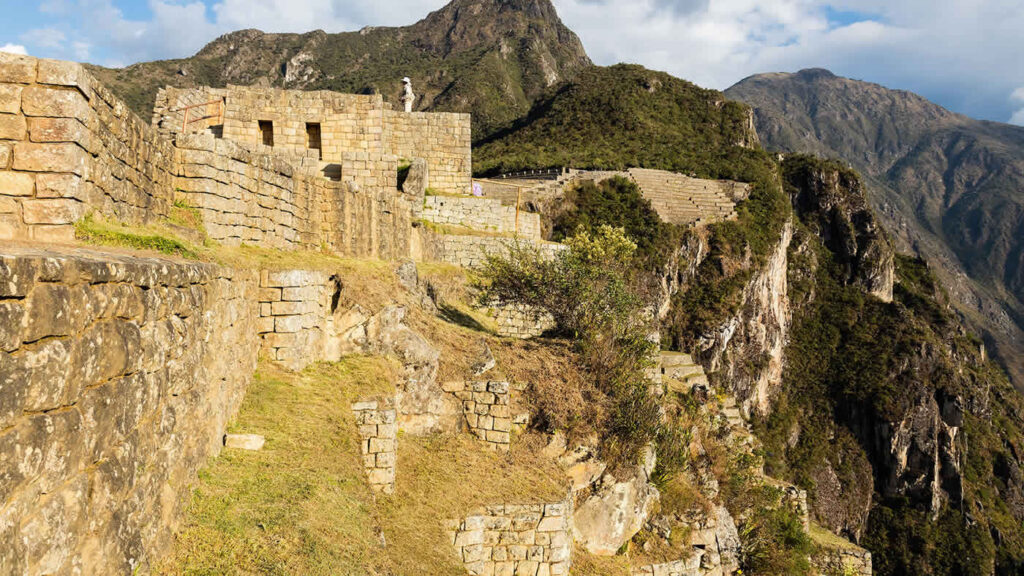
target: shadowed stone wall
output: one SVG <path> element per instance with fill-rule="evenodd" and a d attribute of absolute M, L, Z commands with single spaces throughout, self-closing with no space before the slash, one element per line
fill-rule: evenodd
<path fill-rule="evenodd" d="M 232 271 L 209 265 L 68 248 L 46 250 L 8 245 L 0 247 L 0 552 L 0 574 L 131 574 L 165 550 L 197 469 L 219 450 L 227 421 L 235 414 L 256 366 L 256 273 Z"/>

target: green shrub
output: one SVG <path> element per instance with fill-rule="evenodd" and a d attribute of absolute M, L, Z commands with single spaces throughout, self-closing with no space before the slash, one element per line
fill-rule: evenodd
<path fill-rule="evenodd" d="M 610 409 L 608 418 L 601 424 L 603 457 L 614 466 L 635 463 L 644 447 L 656 439 L 660 423 L 660 412 L 645 371 L 651 366 L 656 346 L 647 338 L 650 322 L 634 287 L 635 273 L 631 266 L 637 246 L 622 230 L 603 225 L 593 235 L 583 229 L 565 241 L 569 248 L 548 259 L 533 245 L 514 244 L 506 255 L 491 255 L 479 271 L 476 287 L 484 304 L 497 302 L 523 304 L 551 314 L 559 330 L 573 338 L 589 373 Z"/>

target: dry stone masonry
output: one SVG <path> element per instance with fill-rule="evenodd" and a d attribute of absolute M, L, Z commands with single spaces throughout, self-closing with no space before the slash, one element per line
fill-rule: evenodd
<path fill-rule="evenodd" d="M 377 398 L 358 402 L 352 405 L 361 439 L 361 448 L 364 464 L 372 490 L 393 495 L 395 487 L 397 454 L 397 426 L 394 400 L 390 398 Z"/>
<path fill-rule="evenodd" d="M 484 198 L 434 195 L 425 197 L 422 219 L 438 224 L 458 226 L 480 231 L 514 235 L 523 238 L 538 241 L 542 240 L 540 214 L 519 210 L 514 206 L 504 206 L 500 200 Z"/>
<path fill-rule="evenodd" d="M 249 296 L 256 287 L 255 273 L 233 272 L 210 265 L 65 248 L 44 250 L 0 245 L 0 549 L 0 574 L 130 574 L 166 549 L 181 506 L 199 467 L 220 450 L 227 421 L 235 414 L 255 368 L 258 345 L 255 335 L 256 303 Z"/>
<path fill-rule="evenodd" d="M 571 530 L 572 503 L 570 499 L 559 503 L 518 505 L 512 504 L 489 506 L 479 514 L 472 515 L 454 524 L 451 534 L 452 542 L 471 576 L 562 576 L 570 574 L 572 545 Z"/>
<path fill-rule="evenodd" d="M 324 331 L 331 313 L 332 301 L 341 288 L 338 282 L 328 274 L 320 271 L 290 270 L 286 271 L 262 271 L 260 279 L 259 302 L 260 315 L 258 328 L 261 338 L 263 355 L 293 370 L 301 370 L 313 362 L 324 359 L 328 334 Z"/>
<path fill-rule="evenodd" d="M 424 158 L 430 175 L 430 187 L 453 193 L 469 193 L 471 177 L 471 128 L 469 115 L 448 113 L 406 113 L 389 110 L 381 95 L 359 95 L 320 91 L 301 91 L 230 86 L 224 89 L 203 88 L 189 89 L 166 88 L 159 93 L 153 123 L 165 134 L 205 132 L 221 135 L 224 139 L 250 145 L 272 144 L 275 149 L 301 154 L 316 151 L 320 170 L 329 176 L 357 183 L 360 188 L 387 185 L 397 176 L 398 159 Z M 189 124 L 185 124 L 186 108 L 189 114 Z M 217 103 L 189 109 L 209 102 Z"/>
<path fill-rule="evenodd" d="M 455 391 L 455 395 L 462 401 L 464 412 L 469 430 L 493 449 L 504 451 L 509 449 L 512 424 L 510 400 L 510 383 L 502 381 L 477 381 L 468 383 L 464 389 Z"/>
<path fill-rule="evenodd" d="M 77 64 L 6 54 L 0 54 L 0 239 L 72 241 L 75 222 L 92 212 L 115 221 L 136 225 L 165 220 L 176 201 L 199 209 L 206 233 L 213 239 L 226 244 L 254 243 L 281 249 L 322 248 L 339 255 L 396 259 L 410 256 L 414 251 L 413 208 L 418 210 L 423 197 L 404 194 L 396 188 L 399 157 L 427 162 L 432 186 L 463 194 L 470 189 L 469 119 L 468 115 L 400 114 L 385 110 L 381 97 L 257 89 L 167 90 L 161 94 L 152 126 L 145 124 Z M 269 142 L 259 128 L 262 120 L 272 124 Z M 188 105 L 221 102 L 188 109 L 189 121 L 182 130 Z"/>
<path fill-rule="evenodd" d="M 493 304 L 489 310 L 497 325 L 499 335 L 506 337 L 525 339 L 535 338 L 556 327 L 555 321 L 552 315 L 544 311 L 535 309 L 523 304 Z"/>

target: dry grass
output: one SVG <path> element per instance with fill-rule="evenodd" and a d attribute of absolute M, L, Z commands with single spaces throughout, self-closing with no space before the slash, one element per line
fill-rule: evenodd
<path fill-rule="evenodd" d="M 261 452 L 226 450 L 200 473 L 200 482 L 190 502 L 187 521 L 177 536 L 174 556 L 154 571 L 160 574 L 218 575 L 227 574 L 363 574 L 386 573 L 386 557 L 381 553 L 374 502 L 363 476 L 358 437 L 349 407 L 356 396 L 387 392 L 398 372 L 395 363 L 377 358 L 353 357 L 335 365 L 319 365 L 299 375 L 285 373 L 272 366 L 262 366 L 245 399 L 232 431 L 263 434 L 268 442 Z"/>
<path fill-rule="evenodd" d="M 462 517 L 487 504 L 549 502 L 563 500 L 566 488 L 563 471 L 540 455 L 544 440 L 529 435 L 518 438 L 510 454 L 493 453 L 468 435 L 399 438 L 398 484 L 394 497 L 372 495 L 362 470 L 358 434 L 349 405 L 359 397 L 393 393 L 398 367 L 393 361 L 355 355 L 335 364 L 319 364 L 297 375 L 263 365 L 231 430 L 264 435 L 268 441 L 262 452 L 225 451 L 200 473 L 200 482 L 190 502 L 187 521 L 177 536 L 175 554 L 154 571 L 159 574 L 219 575 L 228 574 L 379 574 L 416 575 L 465 574 L 445 535 L 445 520 Z"/>

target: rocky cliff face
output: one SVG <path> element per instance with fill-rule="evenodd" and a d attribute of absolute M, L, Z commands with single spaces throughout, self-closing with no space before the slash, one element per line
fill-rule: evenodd
<path fill-rule="evenodd" d="M 320 30 L 302 34 L 269 34 L 256 30 L 242 30 L 218 38 L 191 58 L 137 64 L 118 70 L 94 68 L 93 72 L 144 117 L 150 116 L 157 89 L 167 85 L 178 87 L 241 85 L 274 86 L 293 89 L 327 89 L 345 92 L 378 92 L 397 105 L 403 76 L 412 77 L 417 97 L 416 110 L 473 113 L 476 136 L 482 136 L 524 114 L 545 89 L 592 65 L 578 37 L 561 22 L 550 0 L 456 0 L 411 26 L 396 28 L 366 28 L 357 32 L 328 34 Z"/>
<path fill-rule="evenodd" d="M 847 161 L 866 177 L 868 200 L 903 251 L 919 253 L 935 265 L 935 273 L 946 286 L 971 329 L 983 335 L 1019 388 L 1024 388 L 1024 369 L 1018 359 L 1024 352 L 1024 267 L 1022 263 L 1024 228 L 1024 128 L 978 121 L 952 113 L 914 94 L 838 77 L 824 70 L 807 70 L 794 74 L 767 74 L 750 77 L 726 91 L 726 95 L 754 106 L 758 131 L 767 147 L 781 151 L 808 153 Z"/>
<path fill-rule="evenodd" d="M 715 331 L 700 338 L 698 344 L 700 362 L 711 372 L 717 373 L 721 381 L 728 383 L 747 417 L 753 414 L 768 414 L 771 410 L 773 397 L 777 393 L 782 380 L 784 354 L 791 318 L 787 284 L 788 254 L 793 235 L 792 222 L 786 224 L 781 235 L 765 266 L 755 273 L 742 292 L 742 302 L 738 311 Z"/>
<path fill-rule="evenodd" d="M 868 293 L 890 303 L 893 298 L 894 264 L 894 250 L 883 229 L 868 206 L 859 177 L 839 164 L 795 157 L 786 160 L 783 165 L 784 177 L 796 211 L 838 259 L 847 282 L 860 284 Z"/>

